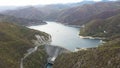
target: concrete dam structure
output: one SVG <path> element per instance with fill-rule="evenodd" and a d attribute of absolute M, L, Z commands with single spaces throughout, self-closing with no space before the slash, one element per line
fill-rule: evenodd
<path fill-rule="evenodd" d="M 51 64 L 54 64 L 55 59 L 61 54 L 64 53 L 69 53 L 70 51 L 64 48 L 58 46 L 52 45 L 45 45 L 45 49 L 47 54 L 48 54 L 49 58 L 48 56 L 47 62 Z"/>

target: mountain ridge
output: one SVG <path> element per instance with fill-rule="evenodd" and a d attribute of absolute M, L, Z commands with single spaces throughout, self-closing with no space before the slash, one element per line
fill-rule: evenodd
<path fill-rule="evenodd" d="M 0 22 L 10 22 L 21 25 L 25 26 L 36 25 L 40 25 L 45 24 L 47 23 L 41 20 L 31 19 L 19 18 L 12 16 L 0 14 Z"/>

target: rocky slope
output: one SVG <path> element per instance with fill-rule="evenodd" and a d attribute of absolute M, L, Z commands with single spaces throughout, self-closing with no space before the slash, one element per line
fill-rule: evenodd
<path fill-rule="evenodd" d="M 20 63 L 21 59 L 27 51 L 29 49 L 35 47 L 35 46 L 32 40 L 36 40 L 35 34 L 36 36 L 36 34 L 40 36 L 44 36 L 46 40 L 49 38 L 49 35 L 43 32 L 38 31 L 27 28 L 23 26 L 12 24 L 13 23 L 0 22 L 0 67 L 3 68 L 20 68 Z M 46 56 L 45 51 L 40 51 L 39 54 L 40 52 L 39 57 L 43 58 L 42 59 L 41 61 L 40 59 L 40 64 L 43 65 L 45 60 L 44 58 L 45 54 Z"/>

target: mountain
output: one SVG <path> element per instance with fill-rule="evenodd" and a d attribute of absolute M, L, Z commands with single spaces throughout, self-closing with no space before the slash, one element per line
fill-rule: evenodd
<path fill-rule="evenodd" d="M 32 19 L 38 20 L 42 20 L 44 16 L 43 12 L 42 12 L 38 9 L 34 7 L 24 7 L 19 9 L 13 10 L 2 12 L 2 14 L 7 15 L 14 16 L 19 18 Z"/>
<path fill-rule="evenodd" d="M 23 7 L 13 10 L 9 10 L 2 12 L 1 13 L 1 14 L 13 16 L 19 18 L 31 19 L 40 20 L 54 20 L 52 19 L 56 18 L 57 15 L 55 14 L 58 14 L 59 11 L 67 7 L 68 6 L 63 6 L 63 8 L 61 4 L 60 7 L 58 4 L 56 8 L 56 5 L 47 5 L 45 6 L 39 6 L 41 7 L 37 6 L 27 6 Z"/>
<path fill-rule="evenodd" d="M 109 11 L 106 11 L 96 15 L 92 16 L 90 20 L 95 19 L 105 19 L 118 14 L 120 13 L 120 9 L 117 10 L 113 11 L 115 10 L 111 11 L 113 10 Z"/>
<path fill-rule="evenodd" d="M 35 35 L 44 36 L 47 41 L 49 37 L 49 35 L 43 32 L 38 31 L 24 27 L 24 26 L 17 25 L 12 23 L 0 22 L 0 67 L 3 68 L 20 68 L 20 64 L 21 58 L 23 58 L 28 49 L 35 47 L 33 40 L 37 40 L 36 39 Z M 40 53 L 36 53 L 42 58 L 38 58 L 39 62 L 40 60 L 39 64 L 41 65 L 44 65 L 46 63 L 46 59 L 44 58 L 48 55 L 46 55 L 44 50 L 42 50 L 44 49 L 40 47 L 40 50 L 38 52 Z M 40 67 L 43 68 L 43 66 Z"/>
<path fill-rule="evenodd" d="M 120 28 L 120 14 L 117 14 L 117 15 L 110 17 L 106 19 L 99 19 L 91 20 L 87 25 L 86 23 L 85 27 L 81 28 L 80 35 L 87 36 L 100 37 L 111 38 L 116 37 L 117 39 L 117 35 L 119 38 L 120 34 L 120 30 L 119 32 Z"/>
<path fill-rule="evenodd" d="M 87 18 L 85 18 L 87 19 L 81 22 L 80 21 L 80 20 L 77 21 L 71 24 L 78 25 L 83 25 L 91 21 L 91 20 L 100 19 L 106 19 L 112 16 L 116 15 L 120 13 L 120 9 L 116 10 L 106 11 L 100 13 Z"/>
<path fill-rule="evenodd" d="M 12 16 L 0 14 L 0 21 L 3 22 L 11 22 L 17 24 L 26 26 L 35 25 L 45 24 L 47 23 L 42 21 L 42 20 L 28 19 L 23 18 L 19 18 Z"/>
<path fill-rule="evenodd" d="M 63 4 L 49 4 L 51 5 L 39 6 L 33 6 L 35 7 L 41 11 L 42 13 L 43 11 L 44 16 L 43 20 L 47 20 L 47 21 L 51 20 L 55 20 L 61 10 L 71 7 Z"/>
<path fill-rule="evenodd" d="M 100 37 L 100 38 L 104 37 L 105 39 L 105 43 L 100 44 L 98 47 L 90 48 L 85 48 L 87 49 L 80 48 L 79 51 L 66 54 L 63 54 L 58 57 L 57 58 L 54 65 L 53 64 L 53 68 L 119 68 L 120 66 L 120 57 L 119 59 L 120 55 L 120 13 L 114 13 L 117 11 L 109 11 L 109 13 L 105 13 L 105 11 L 103 15 L 97 16 L 97 18 L 92 18 L 92 20 L 88 22 L 88 23 L 84 25 L 86 26 L 79 28 L 81 29 L 80 31 L 80 35 L 85 36 Z M 110 15 L 104 16 L 104 14 L 109 14 L 110 12 Z M 105 17 L 104 18 L 104 19 L 101 18 Z"/>
<path fill-rule="evenodd" d="M 16 6 L 0 6 L 0 12 L 2 12 L 8 10 L 13 10 L 20 7 Z"/>
<path fill-rule="evenodd" d="M 100 47 L 93 48 L 89 48 L 84 50 L 83 48 L 83 50 L 81 49 L 80 51 L 71 53 L 65 54 L 62 55 L 57 58 L 54 65 L 53 64 L 53 68 L 119 68 L 120 66 L 120 57 L 119 59 L 120 55 L 120 37 L 119 39 L 115 39 L 99 46 Z"/>
<path fill-rule="evenodd" d="M 0 12 L 5 15 L 9 15 L 14 16 L 20 18 L 32 19 L 43 20 L 48 20 L 46 21 L 50 20 L 55 21 L 58 15 L 60 14 L 61 10 L 62 10 L 73 7 L 82 5 L 87 4 L 91 4 L 96 2 L 93 1 L 84 1 L 76 3 L 61 4 L 57 4 L 43 5 L 29 6 L 21 7 L 17 9 L 11 10 L 7 10 L 3 12 Z"/>
<path fill-rule="evenodd" d="M 86 4 L 92 4 L 96 2 L 93 1 L 84 1 L 75 3 L 59 4 L 53 4 L 47 5 L 40 7 L 42 6 L 38 7 L 40 6 L 34 6 L 41 10 L 44 14 L 45 15 L 44 20 L 47 20 L 56 21 L 56 20 L 59 15 L 60 13 L 61 15 L 61 11 L 66 9 L 74 7 L 79 6 Z"/>
<path fill-rule="evenodd" d="M 104 38 L 105 43 L 103 43 L 97 47 L 84 49 L 80 48 L 79 51 L 66 54 L 63 54 L 58 57 L 57 58 L 54 65 L 53 64 L 53 68 L 119 68 L 120 66 L 120 57 L 119 59 L 120 55 L 120 10 L 108 10 L 103 12 L 90 16 L 90 18 L 86 18 L 86 20 L 84 26 L 80 28 L 80 35 L 83 36 L 88 36 Z M 80 23 L 81 23 L 80 19 L 79 22 Z M 81 26 L 83 24 L 82 22 Z"/>
<path fill-rule="evenodd" d="M 76 3 L 72 3 L 67 5 L 75 7 L 76 6 L 81 6 L 85 4 L 93 4 L 97 2 L 90 0 L 92 1 L 88 0 L 83 0 L 83 1 Z"/>
<path fill-rule="evenodd" d="M 97 14 L 99 14 L 106 11 L 112 11 L 120 9 L 119 5 L 120 7 L 120 2 L 99 2 L 97 3 L 91 4 L 87 4 L 80 6 L 75 7 L 66 9 L 60 12 L 59 17 L 58 15 L 57 21 L 60 22 L 70 24 L 74 24 L 75 26 L 76 23 L 80 25 L 82 25 L 84 21 L 87 21 L 85 20 L 91 18 L 91 16 L 93 16 Z"/>

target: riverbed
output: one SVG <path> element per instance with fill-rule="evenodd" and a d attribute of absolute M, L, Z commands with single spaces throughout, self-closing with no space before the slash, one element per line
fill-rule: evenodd
<path fill-rule="evenodd" d="M 30 26 L 29 28 L 45 32 L 51 35 L 52 36 L 52 40 L 51 44 L 54 45 L 60 46 L 72 51 L 76 50 L 74 49 L 77 48 L 85 48 L 96 47 L 100 44 L 100 40 L 98 39 L 86 39 L 80 38 L 79 34 L 78 36 L 80 29 L 81 28 L 71 27 L 73 26 L 68 26 L 55 22 L 46 22 L 48 23 L 44 25 Z"/>

